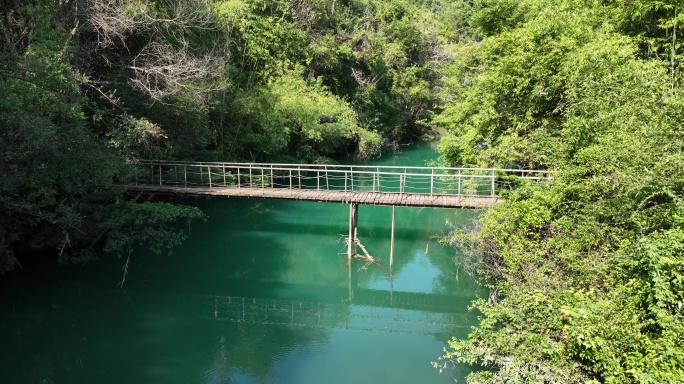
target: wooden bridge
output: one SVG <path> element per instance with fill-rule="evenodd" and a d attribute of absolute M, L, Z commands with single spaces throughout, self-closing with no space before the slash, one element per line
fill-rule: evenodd
<path fill-rule="evenodd" d="M 186 195 L 206 195 L 230 197 L 277 199 L 343 203 L 348 204 L 479 209 L 490 207 L 498 201 L 498 191 L 511 183 L 510 179 L 535 181 L 551 179 L 551 172 L 504 169 L 471 168 L 419 167 L 289 164 L 140 161 L 141 171 L 136 176 L 135 183 L 127 185 L 130 191 Z"/>
<path fill-rule="evenodd" d="M 514 183 L 526 180 L 536 181 L 551 180 L 553 172 L 508 169 L 375 166 L 301 164 L 274 164 L 252 163 L 140 161 L 134 182 L 127 185 L 129 191 L 184 195 L 205 195 L 229 197 L 275 199 L 345 203 L 350 205 L 348 248 L 348 258 L 356 256 L 356 246 L 360 244 L 357 237 L 358 205 L 381 205 L 392 206 L 392 239 L 390 251 L 390 271 L 393 260 L 394 219 L 396 206 L 480 209 L 490 207 L 498 201 L 498 191 Z"/>

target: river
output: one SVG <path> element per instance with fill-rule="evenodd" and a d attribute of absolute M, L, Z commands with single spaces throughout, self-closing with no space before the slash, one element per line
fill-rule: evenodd
<path fill-rule="evenodd" d="M 123 260 L 107 256 L 83 266 L 56 266 L 54 262 L 31 262 L 24 271 L 0 277 L 0 382 L 5 383 L 275 383 L 291 384 L 324 383 L 450 383 L 463 380 L 468 368 L 459 364 L 440 372 L 431 366 L 452 336 L 464 337 L 477 318 L 466 310 L 477 291 L 466 275 L 457 276 L 453 260 L 455 251 L 430 238 L 447 232 L 448 225 L 464 226 L 473 218 L 473 211 L 397 207 L 393 273 L 389 269 L 391 207 L 359 206 L 359 239 L 380 263 L 368 265 L 359 259 L 347 264 L 342 236 L 348 232 L 348 205 L 289 201 L 194 198 L 181 201 L 201 207 L 210 217 L 206 222 L 192 223 L 190 238 L 170 256 L 135 252 L 132 257 L 125 285 L 120 289 Z M 436 156 L 431 145 L 424 142 L 405 149 L 399 156 L 387 156 L 370 163 L 380 165 L 422 165 Z"/>

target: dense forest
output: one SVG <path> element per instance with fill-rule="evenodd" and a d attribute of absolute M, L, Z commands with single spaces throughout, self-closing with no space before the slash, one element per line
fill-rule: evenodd
<path fill-rule="evenodd" d="M 551 185 L 524 185 L 505 195 L 506 203 L 486 212 L 471 231 L 454 231 L 448 241 L 465 249 L 457 263 L 476 274 L 490 289 L 491 297 L 473 303 L 483 316 L 467 340 L 453 340 L 445 357 L 485 367 L 468 378 L 475 383 L 571 383 L 594 382 L 619 383 L 676 383 L 684 379 L 684 156 L 682 74 L 681 1 L 488 0 L 476 2 L 468 23 L 474 40 L 455 45 L 452 62 L 444 67 L 443 108 L 433 122 L 449 130 L 440 146 L 447 163 L 559 170 L 558 176 Z"/>
<path fill-rule="evenodd" d="M 684 379 L 684 155 L 684 98 L 681 94 L 684 52 L 680 30 L 683 4 L 673 0 L 177 0 L 9 0 L 0 6 L 0 271 L 21 268 L 17 253 L 50 249 L 63 261 L 85 261 L 94 255 L 88 248 L 105 230 L 104 250 L 126 258 L 134 247 L 145 246 L 156 252 L 169 250 L 186 236 L 177 223 L 203 219 L 204 213 L 192 207 L 128 199 L 120 185 L 131 176 L 137 158 L 331 163 L 350 156 L 363 159 L 398 149 L 401 142 L 440 133 L 442 160 L 448 165 L 529 168 L 558 171 L 552 184 L 519 184 L 503 195 L 506 202 L 480 214 L 473 228 L 455 230 L 443 241 L 460 249 L 455 262 L 489 288 L 489 297 L 472 303 L 481 320 L 467 339 L 453 340 L 442 359 L 480 367 L 467 378 L 471 383 L 668 383 Z"/>
<path fill-rule="evenodd" d="M 176 223 L 204 217 L 194 208 L 154 202 L 128 202 L 118 184 L 130 177 L 135 158 L 231 161 L 330 162 L 343 157 L 370 158 L 388 150 L 396 150 L 401 140 L 418 138 L 430 131 L 427 122 L 437 103 L 438 70 L 446 58 L 437 35 L 449 17 L 436 17 L 430 7 L 408 1 L 368 0 L 351 1 L 165 0 L 154 2 L 136 0 L 4 1 L 0 6 L 0 146 L 2 182 L 0 186 L 0 272 L 20 267 L 16 252 L 45 249 L 56 250 L 63 261 L 83 261 L 93 256 L 87 246 L 107 230 L 105 249 L 123 256 L 142 243 L 157 252 L 171 248 L 184 238 Z"/>

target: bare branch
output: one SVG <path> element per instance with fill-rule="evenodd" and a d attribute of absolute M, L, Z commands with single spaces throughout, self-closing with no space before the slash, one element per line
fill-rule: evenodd
<path fill-rule="evenodd" d="M 453 59 L 453 55 L 442 48 L 439 44 L 435 43 L 427 44 L 427 51 L 430 58 L 433 62 L 439 65 L 444 65 L 448 63 Z"/>
<path fill-rule="evenodd" d="M 163 29 L 174 28 L 185 30 L 194 29 L 213 29 L 215 25 L 213 15 L 209 3 L 205 0 L 178 0 L 170 4 L 165 14 L 149 3 L 136 0 L 86 0 L 86 18 L 91 30 L 97 33 L 99 48 L 109 48 L 120 42 L 125 46 L 126 36 L 135 31 L 145 31 L 158 32 Z"/>
<path fill-rule="evenodd" d="M 372 77 L 367 75 L 362 72 L 364 71 L 354 68 L 352 68 L 352 76 L 360 86 L 365 86 L 372 82 Z"/>
<path fill-rule="evenodd" d="M 106 61 L 115 60 L 133 72 L 131 82 L 133 86 L 148 95 L 156 102 L 168 101 L 168 97 L 181 94 L 199 104 L 205 103 L 207 94 L 225 88 L 219 80 L 222 76 L 228 54 L 225 48 L 218 48 L 221 44 L 192 46 L 183 36 L 188 36 L 193 31 L 218 28 L 209 0 L 173 0 L 163 5 L 137 0 L 83 0 L 87 3 L 86 23 L 97 36 L 97 47 Z M 148 40 L 141 49 L 139 40 L 136 44 L 127 44 L 132 35 Z M 122 51 L 116 48 L 122 47 L 133 56 L 119 57 Z"/>
<path fill-rule="evenodd" d="M 225 64 L 224 54 L 215 49 L 200 56 L 191 55 L 189 43 L 183 39 L 178 48 L 164 43 L 152 43 L 135 57 L 130 68 L 135 72 L 135 78 L 131 80 L 134 86 L 149 95 L 156 101 L 160 101 L 166 97 L 181 93 L 185 93 L 197 100 L 201 100 L 207 93 L 222 89 L 222 86 L 207 86 L 207 84 L 198 84 L 198 82 L 209 80 L 216 77 L 222 70 Z"/>
<path fill-rule="evenodd" d="M 123 273 L 122 276 L 122 280 L 118 283 L 119 287 L 123 287 L 124 283 L 125 284 L 129 266 L 130 260 L 130 255 L 131 251 L 129 249 L 129 253 L 126 261 L 123 267 L 122 268 Z"/>

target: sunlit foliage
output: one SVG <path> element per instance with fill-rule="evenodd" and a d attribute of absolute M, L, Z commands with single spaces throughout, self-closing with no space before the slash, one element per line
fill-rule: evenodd
<path fill-rule="evenodd" d="M 468 377 L 471 383 L 633 382 L 646 383 L 676 382 L 684 377 L 684 293 L 681 276 L 684 259 L 682 229 L 683 171 L 682 103 L 680 77 L 679 9 L 676 2 L 606 2 L 562 0 L 541 2 L 475 1 L 473 21 L 483 37 L 482 42 L 463 44 L 462 55 L 446 73 L 451 79 L 442 97 L 453 101 L 435 121 L 449 131 L 440 148 L 448 163 L 551 168 L 560 172 L 549 186 L 527 185 L 507 194 L 506 203 L 483 214 L 474 232 L 454 232 L 448 240 L 453 244 L 470 244 L 471 253 L 460 262 L 469 263 L 492 292 L 491 298 L 473 303 L 483 318 L 467 339 L 451 341 L 446 358 L 483 366 Z"/>

